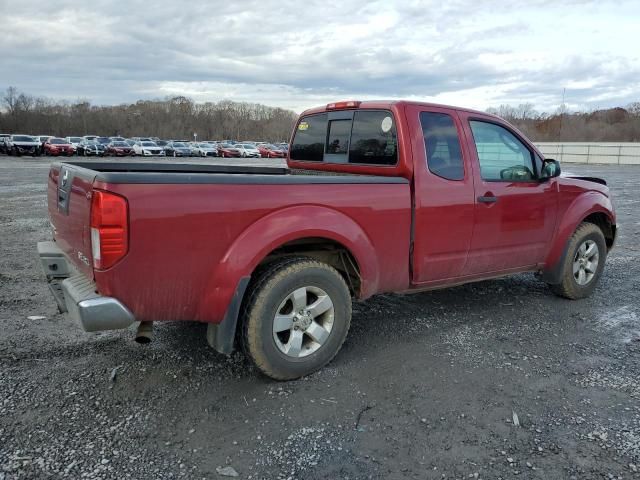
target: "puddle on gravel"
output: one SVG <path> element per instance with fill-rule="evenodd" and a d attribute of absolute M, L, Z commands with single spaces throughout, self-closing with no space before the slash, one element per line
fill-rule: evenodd
<path fill-rule="evenodd" d="M 613 310 L 604 312 L 599 315 L 596 320 L 598 329 L 606 332 L 611 336 L 624 343 L 629 343 L 633 341 L 640 341 L 640 319 L 635 311 L 633 307 L 626 305 Z"/>

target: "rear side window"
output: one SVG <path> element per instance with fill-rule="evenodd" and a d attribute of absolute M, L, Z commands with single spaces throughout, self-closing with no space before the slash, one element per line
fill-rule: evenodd
<path fill-rule="evenodd" d="M 428 168 L 434 174 L 442 178 L 455 181 L 464 179 L 464 168 L 458 132 L 452 117 L 448 114 L 432 112 L 423 112 L 419 115 L 424 137 Z"/>
<path fill-rule="evenodd" d="M 337 114 L 320 114 L 304 117 L 298 125 L 291 147 L 290 156 L 292 160 L 307 161 L 324 161 L 328 163 L 344 163 L 368 165 L 395 165 L 397 161 L 397 136 L 395 123 L 391 112 L 383 110 L 359 110 L 348 112 L 337 112 L 338 118 L 330 117 Z"/>
<path fill-rule="evenodd" d="M 291 149 L 290 156 L 292 160 L 312 161 L 323 162 L 325 144 L 327 136 L 327 114 L 320 114 L 304 118 L 298 125 Z"/>

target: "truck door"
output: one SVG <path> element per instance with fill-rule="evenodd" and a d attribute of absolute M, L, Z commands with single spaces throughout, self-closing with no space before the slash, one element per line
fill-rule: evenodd
<path fill-rule="evenodd" d="M 465 265 L 472 235 L 474 209 L 474 197 L 473 174 L 467 145 L 461 141 L 463 129 L 457 114 L 450 109 L 413 105 L 407 107 L 406 113 L 411 136 L 412 152 L 414 163 L 414 207 L 412 269 L 412 280 L 414 284 L 436 283 L 459 276 Z"/>
<path fill-rule="evenodd" d="M 465 132 L 471 147 L 475 180 L 475 217 L 472 242 L 463 275 L 473 275 L 532 267 L 542 262 L 555 228 L 557 193 L 557 183 L 554 179 L 544 182 L 538 180 L 541 160 L 528 144 L 507 126 L 494 119 L 477 117 L 463 112 Z"/>

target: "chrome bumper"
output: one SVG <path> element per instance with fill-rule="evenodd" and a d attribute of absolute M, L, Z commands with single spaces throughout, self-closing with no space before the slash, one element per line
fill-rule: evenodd
<path fill-rule="evenodd" d="M 96 285 L 92 280 L 77 272 L 67 260 L 61 249 L 53 242 L 39 242 L 37 246 L 40 259 L 51 291 L 61 312 L 65 312 L 87 332 L 110 330 L 127 328 L 136 321 L 132 313 L 121 302 L 114 298 L 102 296 L 96 292 Z"/>

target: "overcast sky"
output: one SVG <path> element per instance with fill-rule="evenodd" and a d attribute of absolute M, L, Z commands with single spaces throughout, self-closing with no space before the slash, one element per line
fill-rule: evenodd
<path fill-rule="evenodd" d="M 566 102 L 571 110 L 623 106 L 640 99 L 640 0 L 543 0 L 351 1 L 227 0 L 223 1 L 111 0 L 0 0 L 0 90 L 12 85 L 29 94 L 74 100 L 84 98 L 98 104 L 115 104 L 171 95 L 186 95 L 199 102 L 226 99 L 264 103 L 300 111 L 308 107 L 342 99 L 403 98 L 433 101 L 482 109 L 503 104 L 533 103 L 541 111 L 557 110 L 566 87 Z"/>

